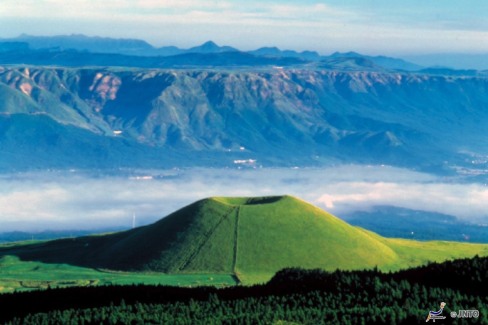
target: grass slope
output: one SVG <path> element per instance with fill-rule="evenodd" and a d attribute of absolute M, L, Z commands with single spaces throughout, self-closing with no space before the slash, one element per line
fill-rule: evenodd
<path fill-rule="evenodd" d="M 236 270 L 242 279 L 246 281 L 251 278 L 264 280 L 269 279 L 271 269 L 275 272 L 286 267 L 295 267 L 333 269 L 338 268 L 345 269 L 368 268 L 393 262 L 395 258 L 395 254 L 389 247 L 378 241 L 372 239 L 367 235 L 337 218 L 316 207 L 289 196 L 284 196 L 266 200 L 245 202 L 239 205 L 239 225 L 238 252 Z"/>
<path fill-rule="evenodd" d="M 351 225 L 320 209 L 299 199 L 289 196 L 254 198 L 212 198 L 199 201 L 186 207 L 151 225 L 113 234 L 65 239 L 19 246 L 0 247 L 0 255 L 15 255 L 23 260 L 62 264 L 69 264 L 84 267 L 129 271 L 153 271 L 171 274 L 210 274 L 235 275 L 243 283 L 255 283 L 269 280 L 274 273 L 286 267 L 292 267 L 353 270 L 377 267 L 382 270 L 396 270 L 424 264 L 430 261 L 443 261 L 449 259 L 479 255 L 488 255 L 488 245 L 436 241 L 422 242 L 399 239 L 390 239 Z"/>
<path fill-rule="evenodd" d="M 235 227 L 235 208 L 223 205 L 213 199 L 200 201 L 179 210 L 154 224 L 122 232 L 100 236 L 89 236 L 36 243 L 29 245 L 12 246 L 0 248 L 0 255 L 16 255 L 25 260 L 34 260 L 50 263 L 64 263 L 86 267 L 131 271 L 156 271 L 170 273 L 207 273 L 232 273 L 234 239 L 232 235 Z"/>

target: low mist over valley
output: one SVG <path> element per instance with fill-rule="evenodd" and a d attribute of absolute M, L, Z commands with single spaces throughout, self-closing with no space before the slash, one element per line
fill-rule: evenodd
<path fill-rule="evenodd" d="M 28 231 L 39 231 L 49 229 L 92 229 L 114 227 L 131 228 L 135 217 L 137 226 L 153 222 L 180 208 L 185 205 L 205 197 L 220 196 L 262 196 L 280 194 L 288 194 L 298 196 L 340 217 L 356 211 L 371 211 L 377 206 L 394 206 L 414 210 L 421 210 L 455 216 L 459 221 L 477 225 L 488 223 L 487 204 L 488 189 L 485 184 L 463 182 L 463 178 L 438 176 L 387 166 L 372 166 L 345 165 L 325 168 L 294 168 L 216 169 L 203 168 L 160 170 L 130 170 L 114 172 L 110 174 L 78 171 L 33 172 L 2 175 L 0 226 L 3 231 L 21 230 Z"/>

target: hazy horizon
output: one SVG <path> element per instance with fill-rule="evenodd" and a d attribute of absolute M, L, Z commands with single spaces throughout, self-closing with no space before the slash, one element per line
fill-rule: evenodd
<path fill-rule="evenodd" d="M 488 53 L 488 24 L 484 16 L 488 3 L 478 0 L 470 2 L 469 6 L 453 0 L 423 2 L 418 0 L 400 3 L 383 0 L 371 1 L 350 1 L 346 3 L 339 1 L 272 1 L 264 3 L 237 1 L 160 1 L 146 0 L 135 2 L 120 0 L 100 2 L 88 0 L 65 2 L 57 0 L 43 1 L 23 0 L 19 1 L 5 0 L 0 8 L 0 38 L 15 37 L 23 33 L 34 35 L 55 35 L 80 34 L 118 38 L 132 38 L 143 39 L 155 46 L 174 45 L 185 49 L 212 40 L 219 44 L 233 46 L 243 50 L 251 50 L 266 46 L 276 46 L 283 49 L 300 50 L 315 50 L 323 54 L 335 52 L 355 51 L 371 55 L 381 54 L 395 56 L 420 55 L 438 53 L 468 53 L 475 54 Z"/>

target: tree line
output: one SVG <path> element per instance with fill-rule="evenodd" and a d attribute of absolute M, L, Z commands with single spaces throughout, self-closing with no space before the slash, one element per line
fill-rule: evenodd
<path fill-rule="evenodd" d="M 320 270 L 284 269 L 276 274 L 267 284 L 248 287 L 239 286 L 218 289 L 211 287 L 186 288 L 142 285 L 68 288 L 0 295 L 0 323 L 13 324 L 197 324 L 270 324 L 282 322 L 305 324 L 407 324 L 424 323 L 429 310 L 438 310 L 441 300 L 447 303 L 443 313 L 444 323 L 459 321 L 450 317 L 450 311 L 477 309 L 480 313 L 479 318 L 466 320 L 475 324 L 488 324 L 488 258 L 475 258 L 436 263 L 395 273 L 383 273 L 377 270 L 327 272 Z"/>

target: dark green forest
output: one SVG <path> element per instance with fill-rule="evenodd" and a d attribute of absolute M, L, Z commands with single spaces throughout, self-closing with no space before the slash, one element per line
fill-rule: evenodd
<path fill-rule="evenodd" d="M 475 257 L 424 266 L 394 273 L 383 273 L 377 270 L 347 272 L 343 271 L 327 272 L 319 270 L 285 269 L 279 272 L 266 284 L 249 287 L 239 286 L 220 289 L 209 287 L 185 288 L 157 286 L 115 286 L 57 289 L 0 295 L 0 323 L 13 324 L 254 324 L 292 323 L 309 324 L 407 324 L 424 323 L 429 310 L 438 310 L 440 302 L 446 302 L 442 323 L 488 324 L 488 257 Z M 471 309 L 479 310 L 481 316 L 471 319 L 452 319 L 449 313 Z"/>

